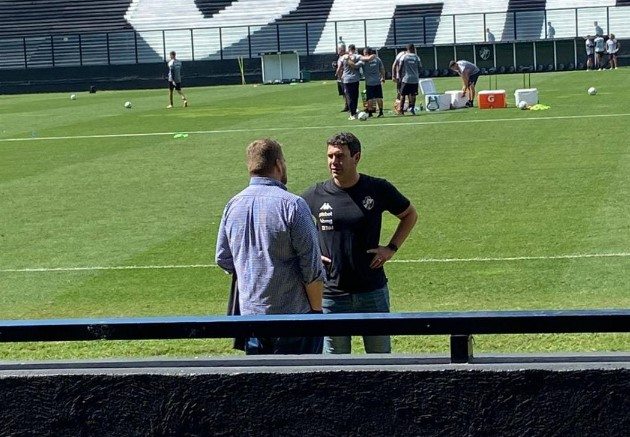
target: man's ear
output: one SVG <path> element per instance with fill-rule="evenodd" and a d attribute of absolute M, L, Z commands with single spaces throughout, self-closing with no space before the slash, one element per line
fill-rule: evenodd
<path fill-rule="evenodd" d="M 361 157 L 361 152 L 357 152 L 353 157 L 355 160 L 355 162 L 357 165 Z"/>

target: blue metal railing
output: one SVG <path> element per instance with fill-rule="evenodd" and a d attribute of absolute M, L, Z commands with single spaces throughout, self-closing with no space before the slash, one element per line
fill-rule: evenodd
<path fill-rule="evenodd" d="M 0 320 L 0 342 L 115 340 L 176 339 L 283 336 L 289 333 L 294 336 L 351 335 L 450 335 L 451 362 L 469 362 L 473 355 L 472 336 L 478 334 L 593 333 L 630 333 L 630 309 L 547 311 L 497 311 L 347 314 L 309 315 L 174 317 L 83 319 L 23 320 Z"/>

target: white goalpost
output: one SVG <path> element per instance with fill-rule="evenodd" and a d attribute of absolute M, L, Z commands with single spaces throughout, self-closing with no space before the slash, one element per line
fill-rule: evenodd
<path fill-rule="evenodd" d="M 300 79 L 300 69 L 299 54 L 295 51 L 284 51 L 282 52 L 272 52 L 260 53 L 262 64 L 262 75 L 263 83 L 285 82 Z"/>

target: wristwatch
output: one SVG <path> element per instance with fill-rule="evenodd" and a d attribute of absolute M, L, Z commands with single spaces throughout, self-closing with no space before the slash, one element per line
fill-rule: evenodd
<path fill-rule="evenodd" d="M 399 248 L 398 247 L 397 245 L 392 242 L 390 242 L 386 247 L 395 252 L 397 252 Z"/>

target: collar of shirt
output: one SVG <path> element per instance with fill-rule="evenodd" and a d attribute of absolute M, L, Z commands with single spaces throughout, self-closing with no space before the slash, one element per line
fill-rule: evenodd
<path fill-rule="evenodd" d="M 279 181 L 275 179 L 267 177 L 253 176 L 250 180 L 250 185 L 257 185 L 276 186 L 281 188 L 286 191 L 288 191 L 287 190 L 286 186 Z"/>

